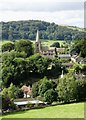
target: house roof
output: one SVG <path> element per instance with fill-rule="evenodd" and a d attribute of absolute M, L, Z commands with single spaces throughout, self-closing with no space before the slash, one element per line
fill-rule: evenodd
<path fill-rule="evenodd" d="M 62 65 L 66 66 L 70 67 L 68 66 L 73 66 L 73 63 L 62 63 Z"/>
<path fill-rule="evenodd" d="M 19 105 L 27 105 L 28 103 L 28 101 L 21 101 L 19 102 L 14 102 L 14 104 Z"/>
<path fill-rule="evenodd" d="M 28 103 L 34 104 L 41 103 L 39 104 L 43 103 L 45 103 L 39 100 L 33 100 L 31 101 L 23 101 L 15 102 L 13 103 L 19 106 L 24 105 L 30 104 Z"/>
<path fill-rule="evenodd" d="M 39 103 L 44 103 L 42 101 L 38 100 L 32 100 L 34 101 L 30 101 L 28 102 L 34 104 Z"/>
<path fill-rule="evenodd" d="M 67 57 L 68 58 L 69 57 L 70 59 L 71 55 L 69 54 L 59 54 L 58 57 L 62 58 L 66 58 Z"/>

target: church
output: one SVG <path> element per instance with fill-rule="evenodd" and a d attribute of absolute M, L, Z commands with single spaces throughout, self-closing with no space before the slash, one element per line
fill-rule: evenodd
<path fill-rule="evenodd" d="M 35 44 L 35 53 L 39 53 L 44 57 L 54 58 L 57 54 L 62 53 L 64 53 L 65 49 L 63 48 L 50 47 L 46 46 L 42 46 L 41 41 L 39 37 L 39 31 L 37 29 L 37 32 Z"/>

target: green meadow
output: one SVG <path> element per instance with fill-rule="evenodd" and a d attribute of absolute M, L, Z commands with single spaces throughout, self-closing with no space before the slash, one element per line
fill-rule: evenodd
<path fill-rule="evenodd" d="M 50 47 L 53 43 L 58 42 L 60 43 L 60 45 L 64 44 L 62 43 L 66 41 L 58 40 L 40 40 L 42 43 L 42 45 Z M 31 41 L 34 43 L 36 41 Z"/>
<path fill-rule="evenodd" d="M 66 41 L 58 40 L 40 40 L 42 43 L 42 45 L 50 47 L 53 43 L 58 42 L 60 43 L 60 45 L 64 44 L 62 43 Z M 2 40 L 1 42 L 0 40 L 0 45 L 1 45 L 12 41 L 9 40 Z M 35 43 L 35 40 L 29 40 L 34 43 Z"/>
<path fill-rule="evenodd" d="M 71 104 L 66 104 L 54 106 L 47 107 L 45 108 L 35 109 L 24 111 L 12 113 L 8 115 L 4 115 L 3 118 L 84 118 L 84 103 L 73 103 Z"/>

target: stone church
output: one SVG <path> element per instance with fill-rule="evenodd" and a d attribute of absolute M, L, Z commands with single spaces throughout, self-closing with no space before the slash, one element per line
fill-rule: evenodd
<path fill-rule="evenodd" d="M 50 47 L 46 46 L 42 46 L 39 36 L 39 31 L 37 29 L 37 32 L 35 44 L 35 53 L 39 53 L 44 57 L 54 58 L 55 56 L 56 55 L 60 53 L 64 53 L 64 50 L 66 49 L 62 48 Z"/>

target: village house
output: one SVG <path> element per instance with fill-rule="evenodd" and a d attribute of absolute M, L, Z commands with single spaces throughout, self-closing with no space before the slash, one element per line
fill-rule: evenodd
<path fill-rule="evenodd" d="M 67 59 L 67 60 L 71 59 L 71 55 L 69 54 L 60 54 L 59 53 L 58 58 L 63 59 Z"/>
<path fill-rule="evenodd" d="M 83 58 L 77 55 L 73 55 L 71 58 L 71 61 L 75 63 L 76 62 L 80 64 L 86 64 Z"/>
<path fill-rule="evenodd" d="M 37 32 L 35 44 L 35 53 L 39 53 L 44 57 L 54 58 L 57 53 L 64 53 L 65 49 L 66 48 L 58 48 L 54 47 L 42 46 L 41 42 L 39 38 L 39 31 L 37 29 Z"/>

